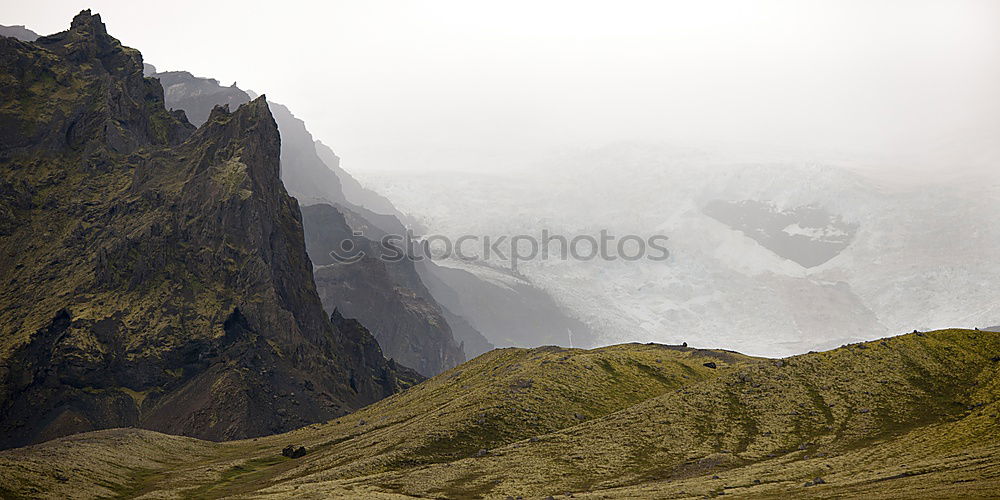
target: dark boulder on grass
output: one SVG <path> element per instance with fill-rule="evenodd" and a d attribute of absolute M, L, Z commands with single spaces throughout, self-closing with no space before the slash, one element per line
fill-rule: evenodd
<path fill-rule="evenodd" d="M 292 445 L 287 445 L 282 451 L 282 455 L 286 457 L 295 459 L 304 456 L 307 452 L 306 448 L 302 446 L 296 447 Z"/>

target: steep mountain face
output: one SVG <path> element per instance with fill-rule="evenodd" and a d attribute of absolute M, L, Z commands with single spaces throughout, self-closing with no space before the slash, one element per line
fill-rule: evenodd
<path fill-rule="evenodd" d="M 416 287 L 401 283 L 402 288 L 412 290 L 429 289 L 431 293 L 422 297 L 432 309 L 439 309 L 454 340 L 464 346 L 465 357 L 470 359 L 499 345 L 533 346 L 548 343 L 570 344 L 565 340 L 574 337 L 577 346 L 593 345 L 591 328 L 570 316 L 543 290 L 522 279 L 517 279 L 514 287 L 498 284 L 490 278 L 431 265 L 419 265 L 417 279 L 425 282 Z M 403 235 L 408 230 L 423 232 L 423 225 L 416 219 L 399 211 L 387 198 L 365 187 L 340 166 L 340 158 L 327 145 L 315 140 L 302 121 L 293 115 L 286 106 L 269 102 L 282 137 L 281 158 L 281 175 L 288 192 L 304 205 L 333 204 L 342 209 L 352 228 L 364 232 L 367 240 L 377 241 L 386 233 Z M 164 82 L 167 108 L 184 110 L 189 116 L 200 117 L 215 105 L 249 100 L 249 94 L 235 87 L 221 87 L 218 80 L 196 77 L 184 71 L 152 74 Z M 348 298 L 331 299 L 342 291 L 344 284 L 332 279 L 328 269 L 326 279 L 316 279 L 330 306 L 343 302 Z M 451 350 L 446 343 L 440 346 L 428 345 L 430 351 L 420 359 L 436 359 Z M 388 353 L 410 352 L 414 345 L 391 346 L 385 344 L 391 337 L 377 335 Z M 320 227 L 306 225 L 307 238 L 312 230 Z M 387 297 L 395 293 L 388 289 L 381 292 Z M 363 323 L 378 331 L 370 322 L 363 319 Z M 363 274 L 351 273 L 357 279 L 363 279 Z M 383 324 L 390 325 L 392 321 L 382 317 Z M 436 331 L 431 337 L 445 339 Z M 372 277 L 371 283 L 379 282 L 381 278 Z"/>
<path fill-rule="evenodd" d="M 395 282 L 401 287 L 414 293 L 441 312 L 451 330 L 454 340 L 462 346 L 467 360 L 494 349 L 493 344 L 463 316 L 456 313 L 442 302 L 441 297 L 451 301 L 456 291 L 435 284 L 435 292 L 430 292 L 430 287 L 424 285 L 436 281 L 434 273 L 424 274 L 423 269 L 437 267 L 429 260 L 415 261 L 406 260 L 398 262 L 386 262 L 387 267 Z M 390 253 L 381 244 L 382 239 L 389 235 L 405 234 L 406 229 L 392 216 L 379 216 L 366 211 L 359 213 L 357 207 L 340 206 L 336 208 L 342 215 L 353 233 L 361 233 L 364 245 L 370 250 L 369 255 L 373 255 L 377 252 Z M 330 258 L 329 248 L 323 258 Z"/>
<path fill-rule="evenodd" d="M 415 369 L 422 374 L 432 376 L 466 361 L 463 346 L 454 340 L 452 331 L 442 309 L 424 287 L 411 262 L 407 259 L 391 262 L 380 259 L 381 251 L 378 243 L 357 235 L 339 208 L 325 204 L 302 207 L 307 250 L 316 267 L 314 273 L 320 297 L 326 310 L 339 312 L 347 316 L 357 318 L 372 331 L 387 356 Z M 346 255 L 341 244 L 346 241 L 351 242 L 356 253 L 359 249 L 366 254 L 359 261 L 343 262 L 331 257 L 331 251 Z M 359 216 L 352 214 L 356 221 Z"/>
<path fill-rule="evenodd" d="M 494 349 L 495 345 L 468 320 L 466 318 L 455 313 L 449 308 L 438 303 L 444 318 L 451 329 L 455 340 L 459 342 L 467 359 L 472 359 Z"/>
<path fill-rule="evenodd" d="M 467 356 L 473 357 L 493 347 L 468 321 L 459 315 L 443 309 L 427 291 L 416 273 L 399 265 L 389 266 L 390 274 L 382 273 L 379 266 L 369 261 L 370 266 L 360 266 L 356 269 L 339 268 L 345 273 L 335 273 L 332 269 L 316 270 L 316 281 L 328 313 L 339 307 L 342 313 L 359 319 L 373 330 L 387 355 L 428 375 L 433 375 L 460 362 Z M 339 157 L 328 147 L 314 140 L 303 121 L 297 118 L 284 105 L 268 102 L 281 134 L 281 177 L 290 194 L 304 204 L 336 204 L 343 213 L 349 216 L 351 228 L 364 232 L 367 246 L 387 233 L 404 235 L 407 228 L 401 221 L 402 216 L 386 199 L 363 187 L 339 166 Z M 212 106 L 249 99 L 249 95 L 234 87 L 220 87 L 217 80 L 195 77 L 186 71 L 154 74 L 166 85 L 166 106 L 199 116 Z M 331 228 L 325 228 L 320 224 L 305 224 L 308 241 L 327 241 L 331 234 L 345 233 L 335 219 Z M 389 309 L 371 301 L 367 309 L 359 305 L 365 302 L 349 294 L 355 287 L 365 290 L 371 300 L 382 297 L 395 304 Z M 311 250 L 313 258 L 327 264 L 331 247 Z M 456 341 L 466 349 L 465 353 L 454 353 Z M 339 241 L 328 241 L 329 245 L 339 245 Z"/>
<path fill-rule="evenodd" d="M 0 279 L 2 283 L 0 331 L 0 446 L 11 447 L 91 429 L 134 426 L 210 439 L 232 439 L 284 431 L 349 412 L 405 388 L 421 378 L 412 371 L 387 362 L 369 334 L 357 325 L 335 324 L 325 315 L 313 283 L 298 207 L 279 182 L 279 134 L 263 97 L 232 111 L 215 107 L 197 131 L 181 111 L 167 112 L 158 81 L 144 78 L 141 55 L 108 35 L 100 17 L 85 10 L 74 18 L 70 30 L 29 43 L 0 38 L 0 169 L 3 173 L 0 202 Z"/>

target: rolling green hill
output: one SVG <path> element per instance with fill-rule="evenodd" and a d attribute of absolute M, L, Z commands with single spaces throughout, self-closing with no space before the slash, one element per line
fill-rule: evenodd
<path fill-rule="evenodd" d="M 407 497 L 455 498 L 560 497 L 570 492 L 576 498 L 680 498 L 738 494 L 753 497 L 989 497 L 1000 489 L 1000 378 L 1000 335 L 991 332 L 948 330 L 907 335 L 778 360 L 752 358 L 729 352 L 669 346 L 629 344 L 590 350 L 553 348 L 495 350 L 401 393 L 347 416 L 280 435 L 223 444 L 128 429 L 92 432 L 0 453 L 0 491 L 11 496 L 106 495 L 195 498 L 243 495 L 254 497 Z M 306 446 L 307 455 L 293 459 L 280 455 L 285 445 Z"/>

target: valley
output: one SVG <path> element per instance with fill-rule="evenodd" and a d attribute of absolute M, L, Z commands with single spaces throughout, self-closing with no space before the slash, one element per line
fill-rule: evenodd
<path fill-rule="evenodd" d="M 538 159 L 516 158 L 529 144 L 504 144 L 482 159 L 506 168 L 410 168 L 448 163 L 421 146 L 398 170 L 357 169 L 317 135 L 335 114 L 345 138 L 382 113 L 408 114 L 388 103 L 411 86 L 436 95 L 421 79 L 393 74 L 406 58 L 331 77 L 326 59 L 309 61 L 291 79 L 340 91 L 377 74 L 376 105 L 353 117 L 322 107 L 329 95 L 284 90 L 289 102 L 178 67 L 159 69 L 113 35 L 99 14 L 83 9 L 63 30 L 44 36 L 22 25 L 0 25 L 0 499 L 413 498 L 470 499 L 579 498 L 995 498 L 1000 490 L 1000 325 L 1000 227 L 994 222 L 1000 182 L 979 160 L 934 177 L 869 175 L 859 161 L 784 157 L 776 147 L 762 157 L 719 149 L 623 141 Z M 424 259 L 415 248 L 392 248 L 401 259 L 384 258 L 384 238 L 413 233 L 419 241 L 545 234 L 667 242 L 661 258 L 566 257 L 550 250 L 516 261 L 499 257 Z M 469 110 L 443 134 L 447 106 L 415 121 L 392 148 L 459 137 L 489 121 L 499 144 L 534 125 L 528 113 L 506 128 Z M 206 46 L 251 34 L 256 40 L 212 53 L 212 69 L 274 44 L 305 55 L 310 32 L 282 39 L 278 20 L 268 19 L 266 36 L 234 21 L 220 40 L 192 31 L 165 44 L 183 46 L 193 34 Z M 160 12 L 165 20 L 183 13 L 185 30 L 216 5 Z M 356 16 L 338 27 L 376 26 L 362 38 L 381 41 L 391 31 Z M 475 152 L 479 137 L 441 153 Z M 122 22 L 122 37 L 143 39 L 134 26 Z M 229 22 L 247 14 L 244 5 L 225 13 Z"/>

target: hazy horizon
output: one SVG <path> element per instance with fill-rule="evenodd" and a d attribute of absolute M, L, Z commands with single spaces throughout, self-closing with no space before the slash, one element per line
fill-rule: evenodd
<path fill-rule="evenodd" d="M 5 5 L 0 25 L 22 24 L 44 35 L 67 29 L 72 16 L 86 7 L 101 15 L 110 32 L 160 70 L 183 70 L 255 91 L 287 106 L 344 159 L 344 167 L 350 170 L 444 170 L 496 171 L 523 166 L 544 157 L 626 141 L 755 152 L 759 155 L 860 163 L 899 172 L 983 171 L 1000 159 L 1000 94 L 1000 4 L 986 1 L 778 2 L 628 2 L 612 6 L 594 2 L 509 2 L 496 6 L 471 5 L 466 2 L 331 2 L 320 5 L 217 2 L 173 2 L 153 16 L 145 6 L 123 1 L 56 1 Z"/>

